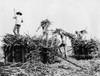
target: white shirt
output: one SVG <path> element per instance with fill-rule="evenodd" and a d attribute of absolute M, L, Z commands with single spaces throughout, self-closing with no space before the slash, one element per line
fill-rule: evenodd
<path fill-rule="evenodd" d="M 21 16 L 19 15 L 15 16 L 17 17 L 15 20 L 16 25 L 17 24 L 21 24 L 23 20 Z"/>

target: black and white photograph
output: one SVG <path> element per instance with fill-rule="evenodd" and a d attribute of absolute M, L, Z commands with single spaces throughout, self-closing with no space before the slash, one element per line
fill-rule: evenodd
<path fill-rule="evenodd" d="M 100 76 L 100 24 L 100 0 L 0 0 L 0 76 Z"/>

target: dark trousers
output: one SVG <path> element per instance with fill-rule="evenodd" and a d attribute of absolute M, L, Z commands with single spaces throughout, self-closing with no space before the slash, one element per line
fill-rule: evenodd
<path fill-rule="evenodd" d="M 15 24 L 13 31 L 15 35 L 19 35 L 20 26 L 22 25 L 19 24 Z"/>

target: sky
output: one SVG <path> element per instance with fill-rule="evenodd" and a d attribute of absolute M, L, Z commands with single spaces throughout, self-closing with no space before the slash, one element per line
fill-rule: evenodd
<path fill-rule="evenodd" d="M 75 33 L 76 30 L 79 31 L 83 29 L 85 29 L 87 30 L 90 37 L 93 37 L 100 38 L 99 30 L 100 28 L 100 0 L 0 0 L 0 40 L 3 38 L 1 37 L 7 33 L 13 34 L 13 29 L 15 22 L 13 19 L 14 15 L 14 9 L 13 11 L 14 7 L 16 11 L 19 11 L 23 13 L 23 18 L 24 22 L 21 27 L 20 32 L 20 34 L 24 34 L 27 33 L 31 35 L 38 34 L 42 33 L 40 29 L 37 33 L 36 30 L 39 26 L 41 21 L 47 18 L 52 22 L 52 25 L 50 27 L 51 29 L 60 28 L 64 29 L 66 32 Z"/>

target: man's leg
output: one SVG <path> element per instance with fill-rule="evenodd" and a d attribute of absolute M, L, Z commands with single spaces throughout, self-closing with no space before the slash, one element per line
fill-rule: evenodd
<path fill-rule="evenodd" d="M 65 58 L 66 56 L 66 44 L 62 43 L 61 43 L 59 47 L 62 48 L 63 48 L 63 51 L 62 56 L 63 54 Z"/>
<path fill-rule="evenodd" d="M 14 35 L 16 35 L 16 31 L 17 27 L 15 24 L 13 31 Z"/>
<path fill-rule="evenodd" d="M 66 46 L 62 47 L 64 48 L 64 57 L 67 58 L 66 51 Z"/>

